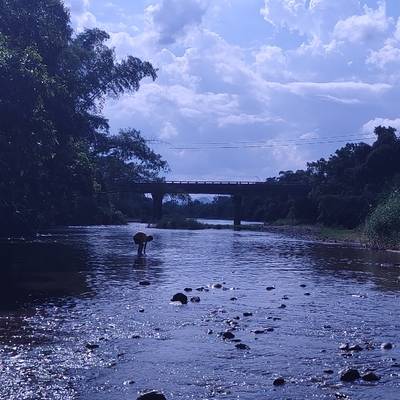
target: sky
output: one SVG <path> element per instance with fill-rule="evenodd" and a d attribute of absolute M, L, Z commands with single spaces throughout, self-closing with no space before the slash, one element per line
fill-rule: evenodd
<path fill-rule="evenodd" d="M 262 180 L 281 171 L 305 168 L 307 163 L 329 155 L 349 141 L 373 142 L 373 128 L 378 125 L 400 127 L 400 0 L 107 0 L 65 0 L 76 33 L 96 26 L 110 33 L 109 45 L 115 48 L 118 59 L 131 55 L 151 62 L 158 70 L 157 81 L 143 80 L 139 91 L 105 103 L 104 112 L 110 123 L 111 133 L 129 127 L 140 130 L 151 146 L 167 160 L 172 170 L 166 178 L 177 180 Z"/>

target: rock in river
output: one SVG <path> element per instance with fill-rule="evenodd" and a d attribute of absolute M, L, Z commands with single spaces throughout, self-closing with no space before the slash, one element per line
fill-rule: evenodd
<path fill-rule="evenodd" d="M 140 395 L 137 399 L 138 400 L 166 400 L 166 397 L 162 393 L 155 391 L 150 391 L 152 392 L 147 392 Z"/>
<path fill-rule="evenodd" d="M 197 303 L 200 302 L 200 297 L 196 296 L 192 297 L 191 297 L 190 301 L 193 303 Z"/>
<path fill-rule="evenodd" d="M 217 284 L 213 284 L 212 287 L 216 289 L 221 289 L 222 287 L 223 286 L 219 283 L 215 283 Z"/>
<path fill-rule="evenodd" d="M 234 346 L 238 349 L 245 350 L 249 350 L 250 348 L 249 346 L 243 343 L 239 343 Z"/>
<path fill-rule="evenodd" d="M 276 289 L 275 288 L 274 286 L 270 286 L 266 288 L 267 291 L 271 291 Z"/>
<path fill-rule="evenodd" d="M 221 336 L 225 340 L 233 339 L 235 336 L 232 332 L 228 331 L 224 331 L 226 332 L 223 332 Z"/>
<path fill-rule="evenodd" d="M 379 381 L 380 379 L 380 377 L 374 373 L 373 372 L 369 372 L 367 373 L 362 375 L 362 379 L 365 381 L 370 382 Z"/>
<path fill-rule="evenodd" d="M 171 300 L 173 302 L 181 302 L 182 304 L 186 304 L 188 303 L 188 299 L 186 295 L 182 293 L 178 293 L 174 295 Z"/>
<path fill-rule="evenodd" d="M 352 382 L 360 378 L 361 377 L 359 371 L 356 369 L 345 369 L 340 372 L 340 380 L 344 381 L 345 382 Z"/>
<path fill-rule="evenodd" d="M 273 385 L 276 386 L 280 386 L 285 384 L 285 379 L 283 377 L 279 377 L 277 378 L 273 381 Z"/>
<path fill-rule="evenodd" d="M 253 315 L 253 313 L 251 312 L 244 312 L 243 315 L 244 317 L 248 317 Z"/>
<path fill-rule="evenodd" d="M 151 283 L 149 281 L 145 280 L 144 281 L 140 281 L 139 284 L 139 285 L 144 286 L 149 286 Z"/>
<path fill-rule="evenodd" d="M 393 344 L 388 342 L 387 343 L 383 343 L 381 346 L 381 348 L 385 350 L 389 350 L 393 349 Z"/>
<path fill-rule="evenodd" d="M 188 287 L 184 288 L 184 291 L 187 292 L 191 292 L 192 290 L 192 288 Z"/>

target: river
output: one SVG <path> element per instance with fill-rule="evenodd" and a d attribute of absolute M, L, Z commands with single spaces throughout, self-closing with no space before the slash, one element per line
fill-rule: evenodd
<path fill-rule="evenodd" d="M 209 229 L 196 231 L 146 229 L 141 223 L 124 226 L 75 227 L 56 230 L 42 235 L 31 241 L 2 241 L 0 245 L 3 263 L 0 290 L 0 399 L 58 399 L 113 400 L 136 399 L 138 392 L 148 389 L 162 390 L 168 399 L 307 399 L 398 400 L 400 391 L 400 340 L 399 333 L 400 257 L 397 253 L 379 252 L 348 246 L 305 241 L 280 235 L 257 232 Z M 382 379 L 376 383 L 341 383 L 338 371 L 351 365 L 362 371 L 373 369 Z M 132 241 L 133 233 L 144 229 L 155 237 L 149 245 L 147 258 L 137 259 Z M 200 297 L 201 302 L 184 305 L 170 304 L 171 296 L 187 287 L 194 289 L 186 295 Z M 219 334 L 234 326 L 233 334 L 250 348 L 246 350 L 237 349 L 231 340 L 223 340 Z M 357 352 L 340 351 L 339 345 L 346 342 L 360 345 L 364 350 Z M 278 387 L 271 384 L 278 375 L 284 377 L 287 384 Z M 382 342 L 394 343 L 393 350 L 381 350 Z M 141 286 L 139 281 L 148 281 L 151 285 Z M 212 288 L 218 282 L 223 288 Z"/>

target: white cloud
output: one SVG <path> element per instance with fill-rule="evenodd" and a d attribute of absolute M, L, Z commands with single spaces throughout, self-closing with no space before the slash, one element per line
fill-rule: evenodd
<path fill-rule="evenodd" d="M 383 69 L 389 64 L 400 64 L 400 47 L 396 46 L 396 44 L 392 41 L 387 41 L 387 43 L 380 49 L 376 51 L 372 51 L 367 59 L 367 63 L 371 64 Z"/>
<path fill-rule="evenodd" d="M 207 8 L 204 0 L 161 0 L 161 2 L 148 6 L 146 10 L 147 16 L 155 31 L 158 32 L 158 39 L 160 44 L 165 45 L 172 44 L 179 38 L 186 33 L 187 29 L 200 23 Z"/>
<path fill-rule="evenodd" d="M 336 40 L 347 41 L 354 43 L 356 43 L 375 40 L 383 35 L 388 30 L 390 22 L 386 15 L 386 6 L 384 2 L 382 2 L 377 9 L 371 9 L 365 6 L 363 15 L 354 15 L 346 19 L 338 21 L 335 25 L 333 35 Z"/>
<path fill-rule="evenodd" d="M 177 136 L 178 136 L 178 132 L 174 125 L 170 122 L 166 122 L 162 128 L 160 133 L 159 138 L 162 139 L 166 140 L 174 138 Z"/>
<path fill-rule="evenodd" d="M 347 17 L 360 10 L 360 4 L 358 0 L 268 0 L 264 0 L 264 7 L 260 10 L 265 20 L 276 26 L 284 27 L 290 30 L 293 30 L 305 35 L 316 36 L 323 36 L 332 29 L 338 19 Z"/>
<path fill-rule="evenodd" d="M 375 127 L 380 126 L 388 127 L 390 126 L 397 129 L 399 132 L 400 130 L 400 118 L 393 119 L 383 118 L 375 118 L 365 123 L 362 128 L 362 132 L 366 134 L 370 134 L 374 132 Z"/>
<path fill-rule="evenodd" d="M 90 0 L 66 0 L 65 5 L 69 8 L 71 15 L 72 24 L 75 29 L 78 33 L 82 31 L 87 28 L 92 28 L 97 26 L 97 20 L 94 14 L 89 11 L 90 4 Z"/>

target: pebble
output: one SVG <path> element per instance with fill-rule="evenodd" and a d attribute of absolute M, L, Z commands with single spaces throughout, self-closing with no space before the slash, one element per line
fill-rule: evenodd
<path fill-rule="evenodd" d="M 303 294 L 306 296 L 310 296 L 312 294 L 308 292 L 307 292 Z"/>
<path fill-rule="evenodd" d="M 244 312 L 243 315 L 244 317 L 248 317 L 253 315 L 253 313 L 251 312 Z"/>
<path fill-rule="evenodd" d="M 283 377 L 279 377 L 277 378 L 273 381 L 273 385 L 276 386 L 281 386 L 285 384 L 286 383 L 284 378 Z"/>
<path fill-rule="evenodd" d="M 370 382 L 379 381 L 380 379 L 380 377 L 374 373 L 373 372 L 369 372 L 367 373 L 362 375 L 362 379 L 365 381 Z"/>
<path fill-rule="evenodd" d="M 235 336 L 232 332 L 228 331 L 226 331 L 221 334 L 223 335 L 221 335 L 224 340 L 227 340 L 235 338 Z"/>
<path fill-rule="evenodd" d="M 182 293 L 178 293 L 174 295 L 171 300 L 173 302 L 181 302 L 181 304 L 186 304 L 188 303 L 188 299 L 186 295 Z"/>
<path fill-rule="evenodd" d="M 305 284 L 300 284 L 300 287 L 304 288 L 308 285 Z"/>
<path fill-rule="evenodd" d="M 162 393 L 155 391 L 149 391 L 151 392 L 143 393 L 136 399 L 139 400 L 166 400 L 166 398 L 163 393 Z"/>
<path fill-rule="evenodd" d="M 145 310 L 142 308 L 141 307 L 138 311 L 141 313 L 144 313 Z"/>
<path fill-rule="evenodd" d="M 189 287 L 183 289 L 185 290 L 183 291 L 187 292 L 191 292 L 193 289 Z"/>
<path fill-rule="evenodd" d="M 393 344 L 389 342 L 385 342 L 387 343 L 383 343 L 381 346 L 381 348 L 385 350 L 389 350 L 393 349 Z"/>
<path fill-rule="evenodd" d="M 238 299 L 235 297 L 231 297 L 230 299 L 231 301 L 235 301 Z"/>
<path fill-rule="evenodd" d="M 248 350 L 251 348 L 247 345 L 242 343 L 239 343 L 234 346 L 238 349 L 244 350 Z"/>
<path fill-rule="evenodd" d="M 286 308 L 286 305 L 285 304 L 281 304 L 278 308 L 282 309 Z"/>
<path fill-rule="evenodd" d="M 267 291 L 271 291 L 276 289 L 275 288 L 274 286 L 270 286 L 266 288 Z"/>
<path fill-rule="evenodd" d="M 145 281 L 141 281 L 140 280 L 139 285 L 144 286 L 149 286 L 151 283 L 149 281 L 143 280 Z"/>
<path fill-rule="evenodd" d="M 192 297 L 191 297 L 190 301 L 193 303 L 197 303 L 200 302 L 200 297 L 196 296 Z"/>
<path fill-rule="evenodd" d="M 215 283 L 217 284 L 213 284 L 212 287 L 216 289 L 221 289 L 222 287 L 223 286 L 219 283 Z"/>
<path fill-rule="evenodd" d="M 87 349 L 92 350 L 100 347 L 98 346 L 100 345 L 92 343 L 87 343 L 85 346 Z"/>
<path fill-rule="evenodd" d="M 340 380 L 346 382 L 352 382 L 360 378 L 361 377 L 359 371 L 356 369 L 354 369 L 350 368 L 352 369 L 347 369 L 340 372 Z"/>

